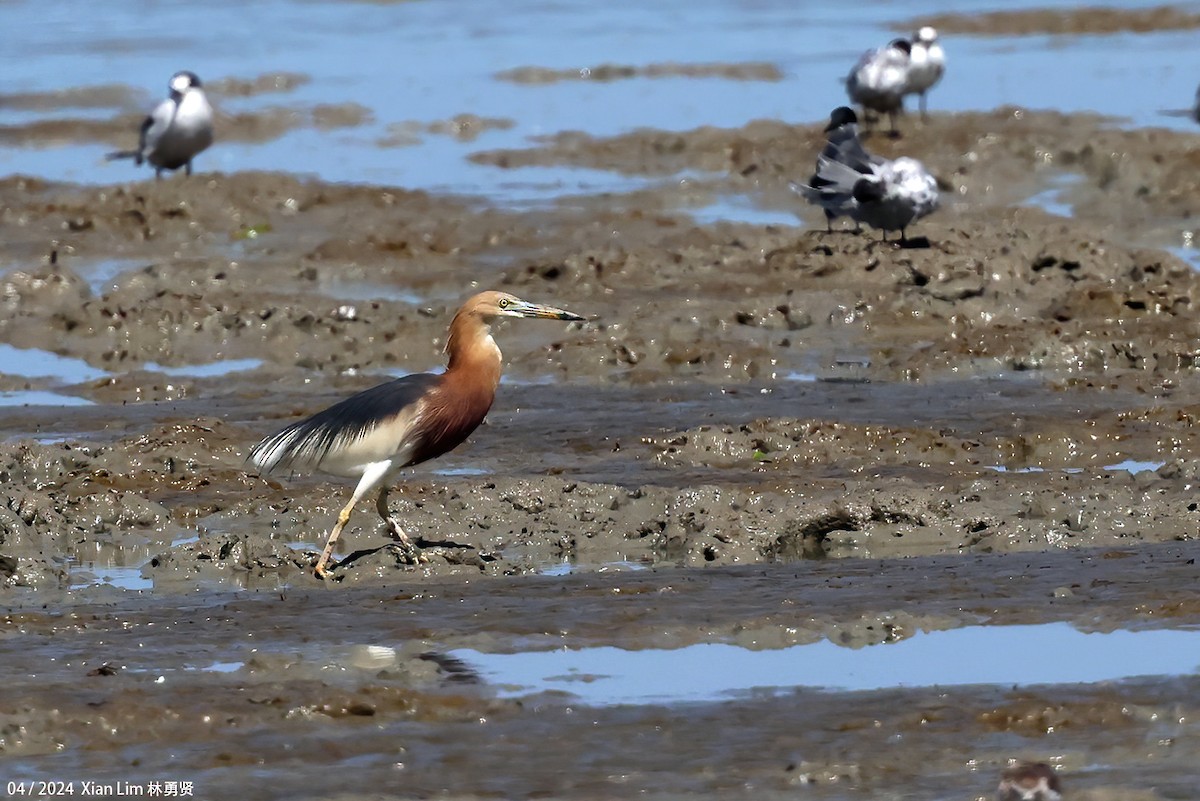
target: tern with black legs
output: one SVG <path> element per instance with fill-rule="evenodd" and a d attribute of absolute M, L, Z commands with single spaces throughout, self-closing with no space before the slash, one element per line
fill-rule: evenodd
<path fill-rule="evenodd" d="M 482 423 L 493 402 L 502 372 L 502 354 L 492 335 L 492 325 L 503 318 L 537 318 L 581 322 L 583 317 L 554 307 L 527 302 L 504 292 L 488 291 L 469 298 L 456 313 L 450 325 L 446 348 L 448 364 L 444 372 L 407 375 L 364 391 L 266 437 L 253 448 L 248 459 L 264 474 L 273 470 L 318 471 L 359 480 L 356 487 L 339 514 L 313 572 L 322 579 L 337 542 L 358 501 L 377 489 L 376 509 L 408 560 L 415 562 L 420 553 L 387 508 L 388 487 L 402 469 L 441 456 L 458 446 Z"/>
<path fill-rule="evenodd" d="M 819 205 L 829 214 L 844 215 L 882 231 L 885 242 L 889 231 L 900 231 L 902 244 L 907 242 L 906 228 L 913 222 L 931 213 L 939 207 L 939 195 L 936 181 L 917 159 L 906 157 L 889 160 L 868 153 L 847 125 L 836 126 L 817 160 L 817 168 L 809 183 L 796 188 L 810 201 Z M 831 126 L 849 110 L 836 109 L 831 116 Z"/>
<path fill-rule="evenodd" d="M 924 26 L 918 30 L 912 41 L 907 81 L 906 94 L 918 94 L 920 111 L 923 120 L 927 119 L 926 96 L 929 90 L 941 80 L 945 71 L 945 52 L 939 41 L 936 29 L 930 26 Z"/>
<path fill-rule="evenodd" d="M 169 96 L 156 107 L 144 120 L 140 128 L 139 143 L 136 150 L 114 152 L 107 155 L 108 160 L 130 158 L 138 165 L 147 163 L 155 168 L 156 178 L 161 178 L 162 171 L 184 168 L 187 175 L 191 175 L 193 158 L 213 143 L 213 110 L 203 90 L 201 80 L 192 72 L 182 71 L 175 74 L 169 82 Z"/>
<path fill-rule="evenodd" d="M 869 169 L 870 165 L 882 163 L 882 159 L 868 154 L 862 146 L 858 134 L 857 126 L 858 118 L 854 111 L 844 106 L 834 110 L 826 127 L 827 142 L 818 156 L 814 173 L 805 184 L 790 182 L 789 187 L 811 203 L 821 206 L 825 214 L 828 233 L 832 233 L 832 222 L 843 215 L 853 218 L 857 202 L 853 197 L 853 187 L 848 191 L 833 181 L 823 178 L 820 173 L 822 163 L 832 161 L 853 166 L 854 170 Z M 861 232 L 856 220 L 855 233 Z"/>

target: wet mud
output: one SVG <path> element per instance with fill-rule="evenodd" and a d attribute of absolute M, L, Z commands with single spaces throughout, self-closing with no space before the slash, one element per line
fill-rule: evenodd
<path fill-rule="evenodd" d="M 912 31 L 923 25 L 933 25 L 942 33 L 968 34 L 975 36 L 1072 35 L 1135 33 L 1175 30 L 1190 30 L 1200 27 L 1200 15 L 1171 4 L 1140 8 L 1118 8 L 1106 6 L 1087 6 L 1059 9 L 1022 9 L 969 14 L 946 12 L 923 16 L 907 24 L 895 26 L 897 30 Z"/>
<path fill-rule="evenodd" d="M 942 186 L 943 209 L 915 226 L 909 248 L 825 226 L 786 186 L 810 173 L 823 126 L 761 121 L 736 130 L 640 131 L 608 139 L 564 133 L 519 150 L 477 152 L 478 162 L 514 169 L 551 163 L 647 177 L 644 189 L 516 210 L 394 187 L 348 186 L 253 171 L 83 188 L 16 176 L 0 181 L 0 344 L 42 351 L 46 369 L 6 375 L 0 396 L 46 393 L 60 403 L 0 406 L 0 588 L 7 612 L 0 642 L 8 677 L 0 706 L 0 749 L 17 777 L 153 781 L 167 771 L 195 782 L 200 797 L 308 798 L 443 797 L 976 798 L 989 796 L 1011 758 L 1054 761 L 1073 799 L 1186 799 L 1194 794 L 1195 675 L 1100 684 L 929 688 L 831 694 L 806 687 L 709 703 L 584 706 L 561 693 L 512 698 L 445 654 L 587 647 L 672 648 L 709 641 L 772 649 L 825 638 L 860 649 L 954 627 L 1066 621 L 1086 631 L 1196 626 L 1200 464 L 1194 456 L 1200 279 L 1172 247 L 1192 232 L 1200 137 L 1157 130 L 1124 130 L 1099 117 L 1003 110 L 906 121 L 903 139 L 870 138 L 873 150 L 923 158 Z M 415 470 L 391 493 L 392 507 L 428 558 L 413 567 L 390 549 L 369 502 L 353 517 L 330 581 L 310 575 L 318 547 L 351 488 L 322 476 L 256 476 L 243 461 L 258 438 L 388 376 L 437 368 L 455 307 L 479 288 L 497 288 L 586 315 L 587 323 L 515 323 L 497 331 L 508 369 L 489 419 L 457 452 Z M 796 226 L 695 221 L 692 212 L 732 196 L 796 214 Z M 1074 213 L 1060 218 L 1029 202 L 1049 190 Z M 103 576 L 129 568 L 151 589 L 123 589 Z M 54 374 L 55 356 L 88 367 L 86 379 Z"/>

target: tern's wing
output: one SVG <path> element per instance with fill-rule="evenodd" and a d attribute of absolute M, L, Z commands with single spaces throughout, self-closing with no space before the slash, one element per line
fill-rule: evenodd
<path fill-rule="evenodd" d="M 855 125 L 843 125 L 830 132 L 827 142 L 821 153 L 825 158 L 842 163 L 861 173 L 866 174 L 873 172 L 875 167 L 881 164 L 883 160 L 879 157 L 869 154 L 862 145 Z"/>
<path fill-rule="evenodd" d="M 168 99 L 160 103 L 151 114 L 147 116 L 141 125 L 138 151 L 143 159 L 154 149 L 158 141 L 170 126 L 177 107 L 175 101 Z"/>

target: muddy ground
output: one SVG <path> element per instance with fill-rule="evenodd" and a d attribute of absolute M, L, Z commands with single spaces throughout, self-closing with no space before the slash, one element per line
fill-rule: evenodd
<path fill-rule="evenodd" d="M 477 152 L 480 163 L 576 165 L 662 179 L 632 194 L 574 198 L 524 213 L 395 187 L 342 186 L 265 173 L 215 174 L 87 188 L 12 176 L 0 181 L 0 342 L 82 359 L 108 376 L 62 388 L 51 378 L 2 377 L 0 391 L 54 389 L 91 405 L 0 407 L 0 596 L 9 610 L 0 637 L 7 686 L 0 696 L 0 753 L 11 778 L 114 781 L 190 780 L 203 798 L 977 798 L 989 795 L 1010 758 L 1052 760 L 1074 799 L 1196 798 L 1197 677 L 1100 684 L 825 693 L 807 689 L 707 704 L 582 707 L 563 694 L 510 699 L 440 654 L 462 647 L 492 652 L 602 645 L 641 649 L 724 641 L 762 649 L 827 638 L 854 648 L 967 625 L 1068 621 L 1088 631 L 1200 624 L 1196 434 L 1200 281 L 1192 267 L 1162 248 L 1190 240 L 1199 195 L 1200 135 L 1124 129 L 1098 117 L 1006 109 L 905 121 L 902 139 L 870 138 L 873 151 L 922 158 L 943 186 L 943 209 L 913 228 L 915 248 L 841 231 L 826 235 L 821 217 L 792 198 L 786 182 L 809 174 L 824 125 L 757 121 L 737 130 L 642 131 L 606 140 L 564 133 L 523 150 Z M 392 494 L 392 504 L 429 559 L 416 568 L 396 557 L 366 503 L 348 527 L 343 562 L 325 584 L 309 575 L 315 552 L 350 487 L 321 476 L 256 476 L 243 461 L 259 437 L 389 375 L 436 368 L 453 309 L 477 288 L 499 288 L 585 314 L 588 323 L 515 322 L 498 332 L 508 372 L 487 424 L 454 454 L 415 470 Z M 797 226 L 694 222 L 688 210 L 733 196 L 798 214 Z M 111 566 L 139 566 L 154 589 L 137 592 L 97 582 Z M 168 374 L 169 367 L 249 359 L 255 367 L 208 378 Z M 1070 220 L 1027 204 L 1048 187 L 1061 187 Z M 125 267 L 94 290 L 88 272 L 105 259 Z M 396 649 L 387 666 L 356 658 L 368 645 Z"/>

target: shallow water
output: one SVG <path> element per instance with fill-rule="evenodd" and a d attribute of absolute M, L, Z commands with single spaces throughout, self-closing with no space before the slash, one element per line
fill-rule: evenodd
<path fill-rule="evenodd" d="M 94 381 L 109 376 L 108 372 L 93 367 L 83 360 L 59 355 L 49 351 L 35 348 L 18 348 L 0 342 L 0 372 L 8 375 L 29 378 L 51 378 L 65 385 Z"/>
<path fill-rule="evenodd" d="M 517 146 L 539 136 L 572 129 L 605 136 L 643 126 L 679 131 L 705 125 L 737 126 L 756 118 L 817 121 L 845 99 L 840 82 L 860 53 L 891 38 L 894 24 L 920 16 L 924 3 L 860 3 L 851 21 L 839 3 L 707 2 L 681 4 L 517 2 L 498 15 L 482 0 L 464 2 L 352 3 L 273 1 L 249 7 L 219 0 L 197 15 L 190 4 L 121 4 L 98 16 L 71 2 L 51 7 L 26 0 L 0 6 L 0 29 L 22 32 L 12 39 L 4 93 L 48 92 L 68 87 L 125 84 L 143 94 L 142 111 L 158 99 L 171 72 L 188 67 L 210 81 L 291 71 L 312 78 L 288 91 L 223 100 L 225 112 L 243 112 L 280 104 L 307 108 L 317 104 L 356 103 L 370 110 L 373 118 L 363 125 L 328 129 L 299 128 L 263 144 L 223 141 L 197 160 L 200 171 L 285 170 L 339 181 L 381 183 L 482 195 L 500 202 L 526 205 L 573 193 L 626 191 L 645 182 L 598 171 L 539 167 L 509 170 L 471 164 L 465 157 L 475 150 Z M 1190 106 L 1196 83 L 1189 64 L 1195 36 L 1190 30 L 1101 36 L 947 37 L 949 72 L 930 97 L 933 111 L 988 109 L 1002 105 L 1096 111 L 1133 124 L 1192 130 L 1194 123 L 1159 111 Z M 530 66 L 572 70 L 607 64 L 643 66 L 668 62 L 734 64 L 765 61 L 780 68 L 780 81 L 674 77 L 520 84 L 496 76 L 506 70 Z M 33 148 L 0 146 L 0 170 L 99 184 L 146 177 L 123 162 L 105 163 L 101 156 L 110 147 L 47 142 Z M 465 113 L 512 121 L 510 129 L 487 129 L 467 143 L 442 134 L 418 133 L 408 146 L 380 146 L 399 124 L 417 128 Z M 731 200 L 695 212 L 705 220 L 727 213 L 739 219 L 761 216 Z M 40 118 L 97 116 L 100 108 L 44 110 Z M 0 125 L 28 122 L 32 111 L 0 108 Z M 943 11 L 980 11 L 980 3 L 961 0 L 940 5 Z M 1025 7 L 1071 7 L 1067 2 L 1029 3 Z M 1121 7 L 1155 5 L 1131 0 Z"/>
<path fill-rule="evenodd" d="M 505 696 L 519 697 L 552 690 L 566 692 L 587 705 L 605 705 L 714 701 L 754 692 L 785 691 L 802 687 L 844 692 L 891 688 L 994 684 L 1003 686 L 1090 683 L 1137 677 L 1191 675 L 1200 670 L 1200 630 L 1082 632 L 1064 622 L 1031 626 L 978 626 L 918 634 L 900 641 L 849 649 L 828 640 L 776 650 L 762 650 L 718 643 L 704 643 L 677 649 L 632 651 L 609 647 L 500 654 L 487 654 L 465 649 L 450 653 L 476 670 Z"/>
<path fill-rule="evenodd" d="M 43 390 L 0 391 L 0 406 L 75 406 L 92 405 L 93 401 L 84 398 Z M 23 435 L 28 432 L 22 432 Z"/>

